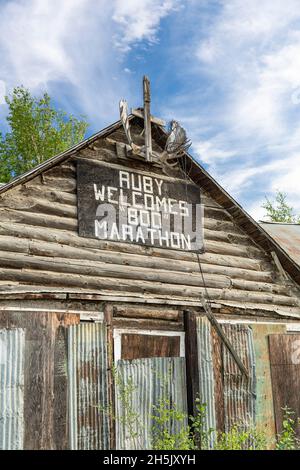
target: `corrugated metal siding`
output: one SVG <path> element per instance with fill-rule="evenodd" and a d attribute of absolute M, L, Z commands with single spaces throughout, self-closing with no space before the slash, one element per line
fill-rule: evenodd
<path fill-rule="evenodd" d="M 274 442 L 276 433 L 275 426 L 275 422 L 272 387 L 270 364 L 268 339 L 268 335 L 275 334 L 282 334 L 286 333 L 286 329 L 285 325 L 267 324 L 256 324 L 252 326 L 256 359 L 257 392 L 257 404 L 256 425 L 260 431 L 264 432 L 269 442 Z"/>
<path fill-rule="evenodd" d="M 185 362 L 184 358 L 146 358 L 131 361 L 125 360 L 118 361 L 117 367 L 116 388 L 116 414 L 117 418 L 116 429 L 117 449 L 151 449 L 153 423 L 151 417 L 154 413 L 153 406 L 158 405 L 160 400 L 165 399 L 170 403 L 170 406 L 175 405 L 177 409 L 187 415 L 186 387 Z M 176 432 L 178 431 L 175 423 L 170 423 L 170 428 Z"/>
<path fill-rule="evenodd" d="M 25 340 L 25 332 L 24 329 L 0 330 L 0 425 L 0 450 L 19 450 L 23 449 L 24 435 L 24 362 Z"/>
<path fill-rule="evenodd" d="M 71 449 L 80 449 L 84 450 L 99 449 L 109 449 L 109 431 L 108 414 L 109 410 L 108 395 L 107 372 L 107 351 L 106 328 L 104 324 L 100 323 L 84 323 L 69 327 L 68 348 L 69 403 L 69 422 L 70 444 Z"/>
<path fill-rule="evenodd" d="M 210 323 L 206 317 L 201 316 L 197 318 L 197 334 L 198 356 L 199 380 L 200 397 L 202 404 L 206 404 L 206 410 L 204 426 L 205 430 L 216 429 L 215 395 L 214 390 L 215 384 L 214 379 L 213 356 L 211 331 L 211 327 Z M 214 434 L 211 434 L 211 447 L 213 444 Z"/>
<path fill-rule="evenodd" d="M 271 236 L 291 257 L 294 261 L 300 265 L 300 225 L 298 224 L 275 223 L 269 222 L 264 222 L 260 224 Z"/>
<path fill-rule="evenodd" d="M 223 346 L 224 391 L 225 417 L 225 432 L 229 431 L 233 425 L 237 425 L 244 429 L 248 429 L 255 424 L 256 408 L 256 381 L 255 358 L 252 329 L 246 325 L 223 325 L 222 327 L 239 356 L 249 372 L 248 380 L 240 371 L 227 349 Z"/>

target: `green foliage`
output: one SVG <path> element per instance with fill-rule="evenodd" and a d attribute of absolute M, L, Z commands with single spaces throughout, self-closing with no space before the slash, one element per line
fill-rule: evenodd
<path fill-rule="evenodd" d="M 201 402 L 200 398 L 197 396 L 195 406 L 195 416 L 190 416 L 190 434 L 192 438 L 193 444 L 193 449 L 210 449 L 215 437 L 215 430 L 212 428 L 206 429 L 206 413 L 207 405 Z"/>
<path fill-rule="evenodd" d="M 198 397 L 195 404 L 196 414 L 189 417 L 182 411 L 169 399 L 165 382 L 162 391 L 162 398 L 155 404 L 149 417 L 153 424 L 151 429 L 152 443 L 151 450 L 203 450 L 207 449 L 220 450 L 266 450 L 275 445 L 275 450 L 293 450 L 300 449 L 300 442 L 296 434 L 296 428 L 300 423 L 300 419 L 295 419 L 292 411 L 287 408 L 284 409 L 283 430 L 277 438 L 277 443 L 268 441 L 264 432 L 259 431 L 253 426 L 245 430 L 243 424 L 236 424 L 227 432 L 217 432 L 214 428 L 207 429 L 206 420 L 206 412 L 207 406 Z M 139 392 L 130 377 L 125 384 L 121 374 L 114 368 L 113 373 L 119 404 L 124 413 L 120 416 L 116 417 L 111 407 L 105 410 L 113 420 L 119 419 L 119 424 L 125 432 L 125 437 L 134 449 L 142 449 L 142 436 L 141 431 L 144 426 L 139 412 L 133 409 L 133 394 Z"/>
<path fill-rule="evenodd" d="M 10 129 L 5 135 L 0 134 L 0 182 L 7 182 L 13 177 L 17 176 L 39 164 L 49 158 L 69 148 L 83 140 L 88 125 L 84 119 L 79 120 L 72 115 L 67 115 L 65 112 L 57 110 L 52 106 L 50 96 L 46 93 L 40 98 L 33 97 L 28 90 L 23 87 L 18 87 L 13 90 L 11 96 L 6 96 L 6 102 L 8 106 L 8 114 L 7 119 Z"/>
<path fill-rule="evenodd" d="M 119 423 L 123 428 L 125 432 L 125 439 L 130 441 L 134 449 L 143 450 L 140 442 L 141 436 L 141 432 L 143 425 L 139 412 L 135 411 L 133 407 L 133 394 L 138 392 L 136 386 L 134 386 L 132 378 L 129 378 L 126 385 L 123 378 L 114 366 L 113 371 L 113 375 L 118 397 L 123 413 L 122 415 L 118 416 Z"/>
<path fill-rule="evenodd" d="M 288 195 L 278 190 L 275 197 L 275 201 L 270 201 L 266 196 L 266 202 L 262 206 L 266 211 L 266 217 L 268 217 L 270 221 L 274 222 L 293 223 L 300 223 L 300 216 L 296 216 L 294 213 L 293 207 L 289 206 L 286 200 Z"/>
<path fill-rule="evenodd" d="M 225 433 L 219 433 L 215 445 L 214 450 L 265 450 L 267 446 L 266 438 L 263 432 L 258 432 L 255 428 L 244 430 L 240 425 L 234 425 L 229 432 Z"/>
<path fill-rule="evenodd" d="M 294 419 L 294 413 L 286 407 L 283 409 L 284 413 L 284 417 L 282 427 L 283 427 L 282 431 L 278 437 L 276 446 L 276 450 L 295 450 L 300 449 L 300 441 L 298 437 L 297 439 L 296 432 L 296 428 L 300 423 L 300 419 Z"/>
<path fill-rule="evenodd" d="M 170 400 L 160 399 L 158 404 L 153 406 L 153 414 L 151 418 L 154 424 L 152 430 L 152 450 L 188 450 L 193 447 L 193 443 L 190 437 L 190 429 L 187 423 L 187 415 L 179 410 L 175 404 L 171 404 Z"/>

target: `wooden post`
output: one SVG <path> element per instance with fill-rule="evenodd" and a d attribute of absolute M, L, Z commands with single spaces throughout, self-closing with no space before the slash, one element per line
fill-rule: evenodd
<path fill-rule="evenodd" d="M 143 82 L 144 107 L 144 121 L 145 143 L 145 148 L 146 160 L 150 162 L 152 159 L 152 146 L 151 125 L 150 102 L 151 101 L 150 94 L 150 83 L 149 79 L 145 76 L 144 75 Z"/>
<path fill-rule="evenodd" d="M 108 388 L 109 414 L 110 442 L 110 449 L 112 450 L 116 449 L 116 443 L 115 408 L 115 387 L 113 370 L 114 364 L 114 350 L 113 327 L 113 306 L 108 304 L 104 305 L 104 319 L 106 324 L 107 330 L 107 344 L 108 366 Z"/>
<path fill-rule="evenodd" d="M 187 392 L 188 412 L 189 416 L 195 416 L 196 408 L 196 399 L 199 394 L 199 379 L 198 356 L 197 333 L 196 317 L 197 317 L 196 313 L 188 310 L 184 311 L 185 346 L 186 371 L 187 383 Z"/>

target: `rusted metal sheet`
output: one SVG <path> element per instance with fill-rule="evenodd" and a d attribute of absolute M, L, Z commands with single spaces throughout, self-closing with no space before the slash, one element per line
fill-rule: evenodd
<path fill-rule="evenodd" d="M 11 330 L 0 330 L 0 450 L 18 450 L 23 449 L 24 443 L 24 362 L 25 340 L 25 331 L 22 329 L 15 329 Z"/>
<path fill-rule="evenodd" d="M 271 379 L 268 339 L 268 335 L 285 333 L 286 329 L 285 325 L 279 324 L 253 324 L 251 326 L 253 333 L 254 346 L 256 359 L 257 398 L 256 403 L 256 425 L 259 431 L 263 432 L 271 446 L 276 434 L 275 425 L 273 398 Z"/>
<path fill-rule="evenodd" d="M 284 409 L 287 408 L 294 413 L 293 418 L 297 421 L 300 416 L 300 396 L 299 392 L 300 388 L 300 334 L 284 334 L 274 335 L 269 335 L 269 344 L 272 384 L 274 401 L 275 421 L 277 434 L 282 432 L 284 416 Z M 298 438 L 300 437 L 300 424 L 298 423 L 296 430 Z"/>
<path fill-rule="evenodd" d="M 79 449 L 83 450 L 102 449 L 109 449 L 109 429 L 108 418 L 109 412 L 107 374 L 107 343 L 106 326 L 102 323 L 83 323 L 69 328 L 68 345 L 68 357 L 69 395 L 69 425 L 70 447 L 74 450 Z"/>
<path fill-rule="evenodd" d="M 74 314 L 56 313 L 41 311 L 29 311 L 25 313 L 16 311 L 3 311 L 0 316 L 0 324 L 1 328 L 13 329 L 18 328 L 25 329 L 24 410 L 24 449 L 29 450 L 58 449 L 66 448 L 68 443 L 67 410 L 64 404 L 67 394 L 67 379 L 65 370 L 67 351 L 64 342 L 63 334 L 58 334 L 68 325 L 79 322 L 79 316 Z"/>
<path fill-rule="evenodd" d="M 120 360 L 117 364 L 116 387 L 116 433 L 117 449 L 125 450 L 136 449 L 134 450 L 147 449 L 151 449 L 152 443 L 152 432 L 154 423 L 152 417 L 155 413 L 154 406 L 158 406 L 161 400 L 163 400 L 166 408 L 171 407 L 175 405 L 178 410 L 187 415 L 185 364 L 184 358 L 147 358 L 130 361 L 126 360 Z M 176 432 L 178 431 L 178 423 L 170 423 L 170 428 Z"/>
<path fill-rule="evenodd" d="M 223 328 L 230 341 L 249 373 L 248 379 L 242 374 L 233 360 L 227 349 L 223 345 L 223 364 L 224 384 L 225 432 L 229 431 L 235 424 L 244 429 L 248 429 L 255 424 L 256 406 L 256 373 L 255 369 L 256 365 L 252 331 L 250 327 L 246 325 L 234 325 L 226 324 Z"/>
<path fill-rule="evenodd" d="M 214 367 L 213 362 L 212 336 L 211 331 L 211 325 L 209 321 L 206 317 L 201 316 L 197 318 L 197 334 L 198 356 L 199 380 L 199 389 L 201 402 L 206 405 L 206 410 L 204 427 L 207 432 L 210 429 L 216 429 L 216 415 L 215 392 Z M 211 446 L 213 443 L 214 435 L 212 433 L 211 438 Z"/>
<path fill-rule="evenodd" d="M 266 231 L 291 257 L 294 261 L 300 264 L 300 224 L 292 224 L 270 223 L 265 222 L 260 224 Z"/>

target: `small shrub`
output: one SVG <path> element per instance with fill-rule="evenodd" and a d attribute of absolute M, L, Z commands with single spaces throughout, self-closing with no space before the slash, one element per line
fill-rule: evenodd
<path fill-rule="evenodd" d="M 296 432 L 296 428 L 299 423 L 300 425 L 300 419 L 294 419 L 294 413 L 288 407 L 283 408 L 284 414 L 283 423 L 282 428 L 283 426 L 282 432 L 278 436 L 276 447 L 276 450 L 295 450 L 300 449 L 300 441 L 298 437 L 297 439 Z"/>
<path fill-rule="evenodd" d="M 158 404 L 153 406 L 153 413 L 151 417 L 153 422 L 152 435 L 152 450 L 189 450 L 193 447 L 193 443 L 190 437 L 190 429 L 187 423 L 187 415 L 176 408 L 176 405 L 172 404 L 168 400 L 160 399 Z"/>
<path fill-rule="evenodd" d="M 247 430 L 243 430 L 239 425 L 235 425 L 229 432 L 219 433 L 216 442 L 214 449 L 217 450 L 266 450 L 267 446 L 266 438 L 264 433 L 259 431 L 254 427 Z"/>

